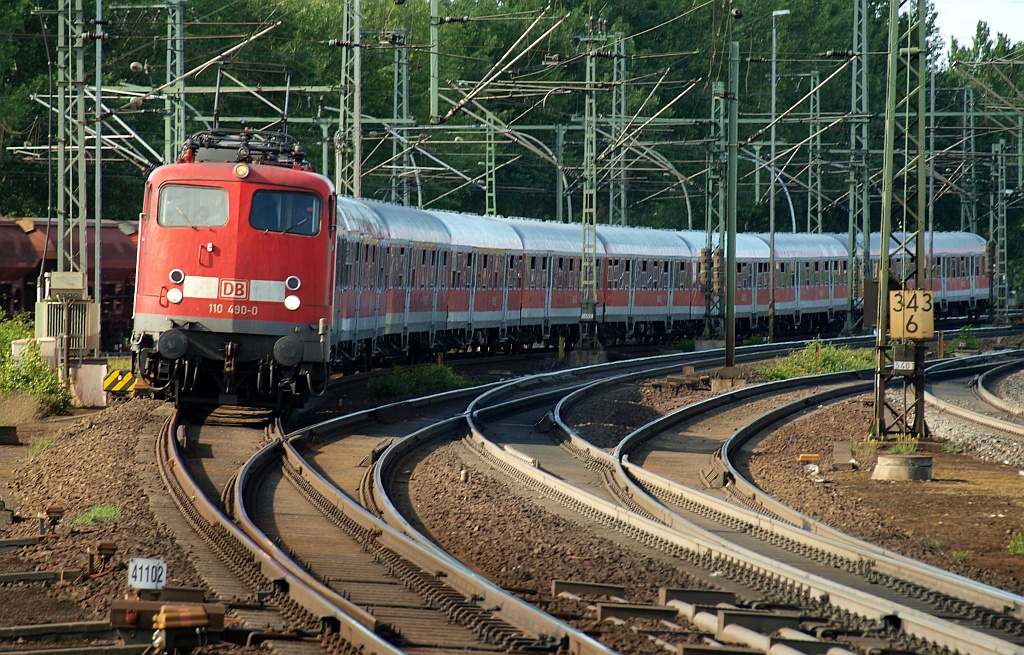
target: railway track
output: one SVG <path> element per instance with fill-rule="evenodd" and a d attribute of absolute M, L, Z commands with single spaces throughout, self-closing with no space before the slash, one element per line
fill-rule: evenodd
<path fill-rule="evenodd" d="M 993 389 L 1000 379 L 1024 366 L 1024 359 L 1014 358 L 1008 362 L 977 373 L 952 376 L 928 385 L 926 397 L 927 402 L 944 413 L 950 414 L 970 423 L 1001 433 L 1018 442 L 1024 442 L 1024 421 L 1020 407 L 1001 398 Z"/>
<path fill-rule="evenodd" d="M 382 408 L 311 427 L 291 440 L 302 454 L 280 441 L 280 432 L 267 428 L 265 415 L 183 419 L 167 425 L 160 459 L 170 464 L 168 482 L 195 528 L 207 536 L 230 565 L 219 572 L 203 572 L 218 598 L 227 602 L 247 632 L 281 652 L 309 653 L 324 643 L 336 651 L 358 646 L 373 652 L 440 652 L 454 648 L 549 650 L 577 639 L 575 650 L 607 649 L 566 625 L 539 628 L 528 607 L 513 610 L 501 592 L 424 539 L 423 553 L 374 522 L 373 514 L 386 515 L 403 533 L 416 534 L 417 517 L 402 518 L 394 506 L 412 506 L 384 490 L 408 485 L 430 442 L 471 444 L 494 468 L 547 470 L 577 489 L 570 494 L 531 481 L 531 494 L 593 496 L 602 502 L 572 501 L 564 511 L 579 511 L 609 532 L 623 524 L 641 548 L 673 560 L 691 576 L 709 561 L 718 573 L 705 585 L 728 589 L 738 603 L 791 613 L 810 598 L 806 611 L 817 620 L 817 634 L 832 638 L 875 632 L 865 643 L 893 642 L 911 649 L 937 643 L 928 637 L 898 636 L 894 629 L 911 623 L 888 614 L 880 621 L 845 615 L 837 619 L 800 584 L 775 575 L 760 589 L 749 567 L 685 541 L 680 545 L 676 519 L 664 520 L 664 504 L 646 505 L 658 493 L 650 480 L 643 483 L 649 493 L 639 494 L 620 482 L 604 451 L 579 444 L 561 414 L 576 398 L 596 392 L 586 384 L 613 377 L 621 385 L 622 375 L 650 376 L 650 363 L 606 366 L 587 373 L 558 374 Z M 749 529 L 738 519 L 729 519 L 735 540 L 698 511 L 689 520 L 704 523 L 725 542 L 747 538 L 772 543 L 781 553 L 762 557 L 786 559 L 788 547 L 804 551 L 808 568 L 844 569 L 851 575 L 865 577 L 865 562 L 796 543 L 800 537 L 785 536 L 786 520 L 767 527 L 762 502 L 750 502 L 762 512 Z M 682 480 L 669 481 L 682 488 L 709 476 L 706 465 L 710 443 L 723 443 L 744 420 L 730 418 L 720 410 L 713 435 L 696 422 L 675 429 L 702 435 L 704 465 L 678 466 Z M 638 481 L 679 465 L 642 439 L 637 450 L 620 447 L 613 458 Z M 721 637 L 702 603 L 674 602 L 678 617 L 668 634 L 692 636 Z M 1005 633 L 1018 614 L 973 601 L 961 602 L 960 619 L 975 614 Z M 353 555 L 342 555 L 338 548 L 322 553 L 325 533 L 354 543 Z M 459 614 L 462 626 L 432 645 L 424 636 L 449 623 Z M 371 551 L 370 559 L 384 561 L 377 578 L 364 558 L 357 567 L 339 567 L 339 560 L 356 561 Z M 416 602 L 441 605 L 442 624 L 423 617 Z M 395 604 L 383 609 L 369 598 L 391 584 Z M 686 356 L 655 359 L 664 370 L 676 370 Z M 672 512 L 683 516 L 693 502 L 667 503 Z M 765 404 L 776 404 L 788 399 L 773 390 Z M 549 608 L 558 601 L 534 596 L 538 606 Z M 955 590 L 938 602 L 957 604 Z M 718 489 L 718 502 L 729 500 L 729 490 Z M 650 640 L 665 630 L 640 630 Z M 550 459 L 537 457 L 533 449 L 556 454 Z M 640 519 L 663 524 L 652 532 Z M 264 444 L 260 457 L 241 465 Z M 788 401 L 808 392 L 794 391 Z"/>
<path fill-rule="evenodd" d="M 731 543 L 747 543 L 777 561 L 793 565 L 813 574 L 815 562 L 846 570 L 830 573 L 827 577 L 874 594 L 879 598 L 877 608 L 884 608 L 908 630 L 910 624 L 921 619 L 908 610 L 920 611 L 960 623 L 973 622 L 977 631 L 1011 643 L 1004 647 L 993 641 L 991 648 L 1020 649 L 1024 625 L 1024 599 L 941 571 L 852 538 L 812 520 L 771 499 L 745 479 L 741 464 L 747 451 L 778 422 L 805 411 L 807 406 L 830 402 L 837 393 L 863 393 L 870 385 L 854 384 L 847 390 L 826 391 L 791 403 L 753 421 L 737 431 L 722 446 L 723 457 L 713 471 L 704 469 L 702 479 L 729 480 L 730 495 L 755 511 L 733 510 L 708 494 L 695 490 L 683 467 L 675 465 L 688 456 L 679 454 L 680 436 L 686 433 L 673 423 L 685 425 L 692 415 L 699 416 L 703 408 L 696 405 L 662 421 L 664 426 L 650 425 L 626 438 L 615 455 L 624 483 L 647 494 L 644 506 L 652 512 L 668 512 L 667 523 L 686 518 L 697 524 L 707 523 L 709 515 L 744 534 L 742 538 L 729 538 Z M 946 629 L 923 622 L 908 631 L 923 635 Z M 971 652 L 981 652 L 982 643 L 956 646 Z M 753 540 L 784 549 L 774 554 Z M 834 603 L 841 597 L 836 591 L 829 594 Z M 879 593 L 878 587 L 887 587 L 889 592 Z M 724 528 L 718 527 L 715 534 L 723 534 Z M 822 538 L 808 538 L 811 533 Z"/>
<path fill-rule="evenodd" d="M 764 516 L 739 516 L 719 508 L 715 512 L 728 515 L 724 523 L 739 524 L 733 530 L 742 534 L 759 525 L 762 541 L 774 542 L 768 552 L 761 546 L 761 557 L 740 566 L 733 572 L 739 578 L 747 577 L 752 568 L 759 569 L 769 592 L 780 595 L 785 604 L 827 593 L 833 607 L 875 618 L 883 627 L 875 626 L 873 630 L 890 630 L 895 626 L 902 627 L 906 650 L 913 653 L 928 643 L 975 652 L 1016 652 L 1019 647 L 1019 599 L 997 594 L 998 600 L 978 601 L 980 605 L 951 611 L 943 606 L 956 605 L 956 598 L 941 598 L 945 583 L 917 578 L 932 585 L 902 585 L 898 580 L 889 587 L 897 592 L 867 596 L 862 588 L 873 586 L 887 574 L 878 574 L 875 561 L 882 556 L 876 550 L 868 554 L 849 547 L 826 544 L 798 533 L 786 537 L 779 526 L 767 526 Z M 672 542 L 666 548 L 699 553 L 716 552 L 714 566 L 737 556 L 731 546 L 727 550 L 721 538 L 702 543 L 686 542 L 686 535 L 694 533 L 691 523 L 680 528 L 680 519 L 665 519 L 665 508 L 637 506 L 638 502 L 622 501 L 622 494 L 607 489 L 607 474 L 593 475 L 608 455 L 577 443 L 571 448 L 553 448 L 551 443 L 512 427 L 530 425 L 543 413 L 543 404 L 538 406 L 502 421 L 498 427 L 493 412 L 470 412 L 476 421 L 486 423 L 486 429 L 473 427 L 474 441 L 489 454 L 493 466 L 502 467 L 531 485 L 575 505 L 592 520 L 623 524 L 626 531 L 647 533 L 643 540 Z M 831 576 L 839 569 L 851 574 L 850 591 L 841 585 L 810 583 L 807 577 L 824 564 Z M 772 560 L 793 558 L 775 549 L 780 542 L 792 551 L 803 551 L 803 571 L 786 573 L 775 567 Z M 644 524 L 653 516 L 661 517 L 664 523 L 677 526 L 670 540 L 655 524 Z M 973 615 L 977 618 L 977 629 L 970 635 L 950 621 L 963 621 Z M 930 606 L 914 598 L 931 594 L 934 599 Z M 635 510 L 627 519 L 620 513 L 622 504 Z M 1009 601 L 1010 611 L 997 605 Z M 883 596 L 903 596 L 899 602 Z M 564 453 L 575 450 L 571 458 Z M 724 529 L 718 525 L 716 536 Z M 735 537 L 723 541 L 743 540 Z"/>

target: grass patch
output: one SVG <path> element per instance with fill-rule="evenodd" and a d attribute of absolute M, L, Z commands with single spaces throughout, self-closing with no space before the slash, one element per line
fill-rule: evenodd
<path fill-rule="evenodd" d="M 119 370 L 132 370 L 132 361 L 131 357 L 107 357 L 107 363 L 108 371 Z"/>
<path fill-rule="evenodd" d="M 32 442 L 28 450 L 28 454 L 31 459 L 37 458 L 49 449 L 53 442 L 52 438 L 44 437 Z"/>
<path fill-rule="evenodd" d="M 936 536 L 927 536 L 921 539 L 924 547 L 932 551 L 938 552 L 945 548 L 945 544 L 942 539 Z"/>
<path fill-rule="evenodd" d="M 856 350 L 846 347 L 823 343 L 819 338 L 807 343 L 803 350 L 794 352 L 784 358 L 756 368 L 757 372 L 766 376 L 773 380 L 780 380 L 811 375 L 816 375 L 869 368 L 873 366 L 872 352 L 866 349 Z"/>
<path fill-rule="evenodd" d="M 385 398 L 410 395 L 419 396 L 472 386 L 474 382 L 470 379 L 456 373 L 449 367 L 441 365 L 426 365 L 413 368 L 394 367 L 383 375 L 372 380 L 367 385 L 367 392 L 376 398 Z"/>
<path fill-rule="evenodd" d="M 963 446 L 960 442 L 947 441 L 942 444 L 941 449 L 942 453 L 956 454 L 960 454 L 963 450 Z"/>
<path fill-rule="evenodd" d="M 918 449 L 919 442 L 918 439 L 908 435 L 899 435 L 896 443 L 891 445 L 888 449 L 889 454 L 914 454 Z"/>
<path fill-rule="evenodd" d="M 961 550 L 952 550 L 951 555 L 954 561 L 962 563 L 968 561 L 970 555 L 969 551 Z"/>
<path fill-rule="evenodd" d="M 865 462 L 876 455 L 879 443 L 877 440 L 869 438 L 865 439 L 865 440 L 853 443 L 853 452 L 855 459 L 859 462 Z"/>
<path fill-rule="evenodd" d="M 119 506 L 109 505 L 95 505 L 73 519 L 68 526 L 75 527 L 116 520 L 122 517 L 123 513 Z"/>
<path fill-rule="evenodd" d="M 1008 552 L 1012 555 L 1024 555 L 1024 521 L 1022 521 L 1022 530 L 1012 532 L 1010 541 L 1008 545 Z"/>

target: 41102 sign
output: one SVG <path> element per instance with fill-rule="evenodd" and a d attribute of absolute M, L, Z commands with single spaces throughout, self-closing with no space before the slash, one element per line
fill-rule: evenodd
<path fill-rule="evenodd" d="M 890 338 L 918 340 L 934 338 L 934 311 L 933 292 L 924 290 L 900 290 L 889 292 L 889 312 Z"/>

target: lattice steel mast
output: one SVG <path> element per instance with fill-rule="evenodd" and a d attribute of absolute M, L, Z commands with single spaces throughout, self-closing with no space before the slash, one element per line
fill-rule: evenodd
<path fill-rule="evenodd" d="M 926 279 L 926 128 L 927 46 L 926 3 L 922 0 L 907 3 L 906 28 L 899 14 L 901 0 L 891 0 L 890 4 L 884 153 L 882 214 L 879 250 L 874 404 L 875 412 L 873 434 L 881 440 L 889 436 L 924 438 L 928 435 L 924 412 L 924 360 L 926 349 L 924 341 L 916 340 L 909 346 L 891 344 L 889 334 L 890 291 L 922 289 Z M 901 403 L 888 403 L 885 387 L 898 371 L 903 373 L 903 398 Z M 912 401 L 908 399 L 908 385 L 913 391 Z"/>

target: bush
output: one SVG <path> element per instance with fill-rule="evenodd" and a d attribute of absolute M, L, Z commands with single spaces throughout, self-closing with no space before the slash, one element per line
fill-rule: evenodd
<path fill-rule="evenodd" d="M 758 367 L 756 371 L 774 380 L 779 380 L 797 377 L 871 368 L 873 364 L 873 356 L 871 350 L 853 350 L 845 346 L 841 347 L 823 343 L 819 338 L 807 343 L 803 350 L 794 352 L 783 359 Z"/>
<path fill-rule="evenodd" d="M 43 357 L 37 343 L 32 342 L 16 358 L 8 356 L 0 361 L 0 396 L 19 392 L 28 393 L 34 398 L 37 404 L 37 413 L 41 417 L 64 413 L 71 407 L 73 396 L 68 382 L 60 380 L 56 371 L 52 369 Z"/>
<path fill-rule="evenodd" d="M 696 348 L 696 343 L 694 339 L 690 338 L 683 338 L 672 343 L 672 349 L 684 352 L 694 352 Z"/>
<path fill-rule="evenodd" d="M 945 354 L 949 355 L 958 350 L 981 350 L 981 342 L 973 333 L 971 325 L 964 325 L 958 330 L 957 334 L 948 341 L 945 347 Z"/>
<path fill-rule="evenodd" d="M 454 372 L 450 367 L 438 365 L 427 365 L 408 369 L 400 367 L 393 368 L 383 375 L 370 381 L 367 386 L 368 393 L 377 398 L 384 398 L 400 396 L 419 396 L 472 386 L 472 381 Z"/>
<path fill-rule="evenodd" d="M 22 313 L 10 318 L 5 318 L 1 310 L 0 313 L 0 363 L 11 357 L 11 350 L 12 342 L 17 340 L 34 336 L 34 332 L 33 321 L 31 315 L 27 313 Z"/>

